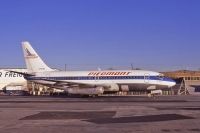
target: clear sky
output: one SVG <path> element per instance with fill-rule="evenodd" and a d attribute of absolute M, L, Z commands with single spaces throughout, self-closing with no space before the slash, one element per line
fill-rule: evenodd
<path fill-rule="evenodd" d="M 115 66 L 120 67 L 130 67 L 131 62 L 135 68 L 136 67 L 153 70 L 196 69 L 200 68 L 200 0 L 0 0 L 0 67 L 25 67 L 20 43 L 25 40 L 30 42 L 49 66 L 63 68 L 65 63 L 72 69 L 95 69 L 98 67 L 106 68 Z"/>

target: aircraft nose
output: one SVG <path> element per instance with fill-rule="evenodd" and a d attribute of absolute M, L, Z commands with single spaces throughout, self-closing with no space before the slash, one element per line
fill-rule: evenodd
<path fill-rule="evenodd" d="M 172 81 L 172 86 L 171 87 L 175 86 L 176 84 L 175 80 L 173 83 Z"/>
<path fill-rule="evenodd" d="M 170 79 L 170 87 L 172 87 L 176 85 L 176 82 L 172 79 Z"/>
<path fill-rule="evenodd" d="M 169 88 L 172 87 L 176 85 L 176 82 L 172 79 L 167 77 L 163 78 L 165 79 L 165 82 L 166 80 Z"/>

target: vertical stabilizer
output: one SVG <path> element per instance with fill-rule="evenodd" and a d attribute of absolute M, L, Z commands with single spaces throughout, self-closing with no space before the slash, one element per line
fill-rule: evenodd
<path fill-rule="evenodd" d="M 26 64 L 27 68 L 29 73 L 38 72 L 53 71 L 53 70 L 46 65 L 36 52 L 32 47 L 29 42 L 22 42 L 23 51 Z"/>

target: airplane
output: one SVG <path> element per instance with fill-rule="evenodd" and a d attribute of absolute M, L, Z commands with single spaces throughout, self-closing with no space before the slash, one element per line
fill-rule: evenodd
<path fill-rule="evenodd" d="M 25 73 L 26 71 L 26 69 L 0 69 L 0 92 L 4 90 L 6 90 L 7 87 L 12 86 L 14 89 L 14 86 L 24 86 L 26 85 L 26 81 L 23 77 L 23 75 L 11 72 L 8 71 L 16 71 Z"/>
<path fill-rule="evenodd" d="M 64 90 L 69 94 L 73 94 L 93 96 L 97 96 L 102 94 L 107 93 L 122 91 L 128 91 L 132 88 L 149 90 L 151 91 L 160 90 L 173 87 L 176 84 L 175 81 L 167 77 L 160 73 L 151 71 L 141 70 L 109 70 L 87 71 L 59 71 L 51 68 L 44 63 L 44 62 L 32 47 L 29 42 L 25 41 L 21 43 L 22 45 L 25 61 L 27 68 L 27 73 L 20 73 L 15 71 L 11 71 L 21 74 L 23 74 L 25 79 L 29 81 L 47 86 L 53 88 Z"/>

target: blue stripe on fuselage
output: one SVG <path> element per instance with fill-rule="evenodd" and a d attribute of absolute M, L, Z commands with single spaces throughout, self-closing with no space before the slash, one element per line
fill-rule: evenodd
<path fill-rule="evenodd" d="M 27 80 L 45 80 L 43 79 L 50 80 L 130 80 L 128 79 L 133 80 L 155 80 L 164 81 L 173 82 L 175 81 L 167 77 L 163 77 L 161 78 L 157 76 L 97 76 L 99 77 L 91 76 L 77 76 L 75 77 L 26 77 Z"/>

